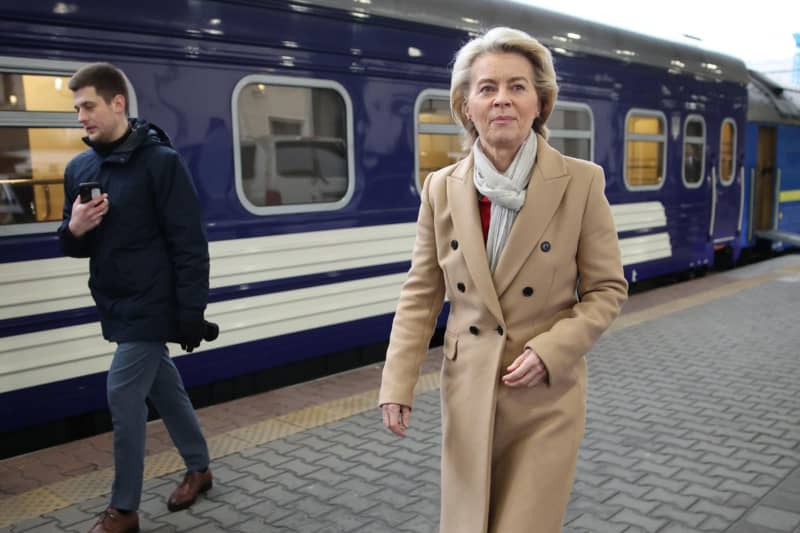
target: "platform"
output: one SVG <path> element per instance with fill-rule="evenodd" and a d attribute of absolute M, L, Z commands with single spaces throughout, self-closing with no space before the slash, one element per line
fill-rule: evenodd
<path fill-rule="evenodd" d="M 589 354 L 589 385 L 587 432 L 581 447 L 576 481 L 563 532 L 660 532 L 800 533 L 800 254 L 788 256 L 633 295 L 620 318 Z M 140 513 L 144 532 L 436 532 L 438 523 L 440 424 L 438 370 L 442 351 L 434 349 L 426 359 L 407 438 L 400 441 L 383 429 L 376 404 L 380 364 L 199 410 L 213 456 L 214 488 L 189 510 L 169 514 L 164 501 L 182 475 L 182 465 L 160 421 L 149 423 L 144 493 Z M 0 532 L 86 532 L 106 505 L 112 476 L 110 434 L 106 434 L 0 461 Z"/>

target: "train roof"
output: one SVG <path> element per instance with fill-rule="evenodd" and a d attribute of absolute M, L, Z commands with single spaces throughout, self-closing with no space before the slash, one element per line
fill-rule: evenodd
<path fill-rule="evenodd" d="M 509 0 L 295 0 L 302 3 L 345 10 L 362 17 L 371 15 L 412 21 L 466 31 L 475 34 L 496 26 L 507 26 L 521 29 L 531 34 L 556 53 L 598 55 L 662 68 L 674 74 L 690 73 L 703 78 L 747 84 L 748 76 L 744 62 L 731 56 L 614 27 L 562 14 Z"/>
<path fill-rule="evenodd" d="M 763 122 L 800 125 L 800 91 L 790 89 L 780 86 L 762 74 L 753 70 L 749 71 L 750 81 L 748 85 L 748 108 L 747 117 L 748 121 Z"/>

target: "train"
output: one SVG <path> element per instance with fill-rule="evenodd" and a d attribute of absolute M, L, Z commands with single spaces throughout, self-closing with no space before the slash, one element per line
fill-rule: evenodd
<path fill-rule="evenodd" d="M 421 183 L 430 172 L 464 156 L 460 133 L 449 112 L 449 67 L 459 46 L 484 29 L 501 25 L 522 29 L 541 40 L 553 53 L 560 89 L 559 100 L 548 124 L 550 144 L 567 155 L 591 160 L 604 167 L 626 275 L 630 283 L 738 260 L 744 252 L 765 245 L 778 250 L 800 244 L 800 103 L 795 92 L 778 87 L 736 58 L 611 27 L 505 0 L 187 0 L 123 3 L 88 0 L 32 1 L 0 5 L 0 441 L 0 456 L 109 428 L 105 406 L 105 376 L 114 346 L 103 340 L 87 284 L 88 260 L 63 257 L 54 233 L 63 212 L 63 166 L 85 146 L 66 82 L 85 63 L 110 60 L 128 75 L 131 115 L 144 117 L 166 130 L 190 169 L 204 210 L 211 260 L 210 297 L 206 317 L 220 325 L 220 337 L 189 354 L 171 350 L 196 405 L 217 401 L 381 359 L 413 244 Z"/>

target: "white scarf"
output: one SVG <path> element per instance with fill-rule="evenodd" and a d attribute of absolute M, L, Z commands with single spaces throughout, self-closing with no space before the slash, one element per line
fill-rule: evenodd
<path fill-rule="evenodd" d="M 499 172 L 483 152 L 478 138 L 473 145 L 472 150 L 474 162 L 474 172 L 473 179 L 476 189 L 491 200 L 491 216 L 486 246 L 490 272 L 494 271 L 518 211 L 524 205 L 527 187 L 536 158 L 537 148 L 537 135 L 532 131 L 518 151 L 508 169 L 504 173 Z"/>

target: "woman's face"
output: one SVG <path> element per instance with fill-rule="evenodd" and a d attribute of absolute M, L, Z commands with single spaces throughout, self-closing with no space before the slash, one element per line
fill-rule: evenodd
<path fill-rule="evenodd" d="M 531 131 L 534 120 L 540 112 L 540 103 L 535 89 L 533 67 L 527 58 L 520 54 L 509 51 L 509 53 L 487 53 L 477 58 L 471 67 L 470 88 L 465 105 L 465 111 L 477 129 L 481 145 L 486 149 L 492 150 L 503 149 L 516 150 L 524 141 Z"/>

